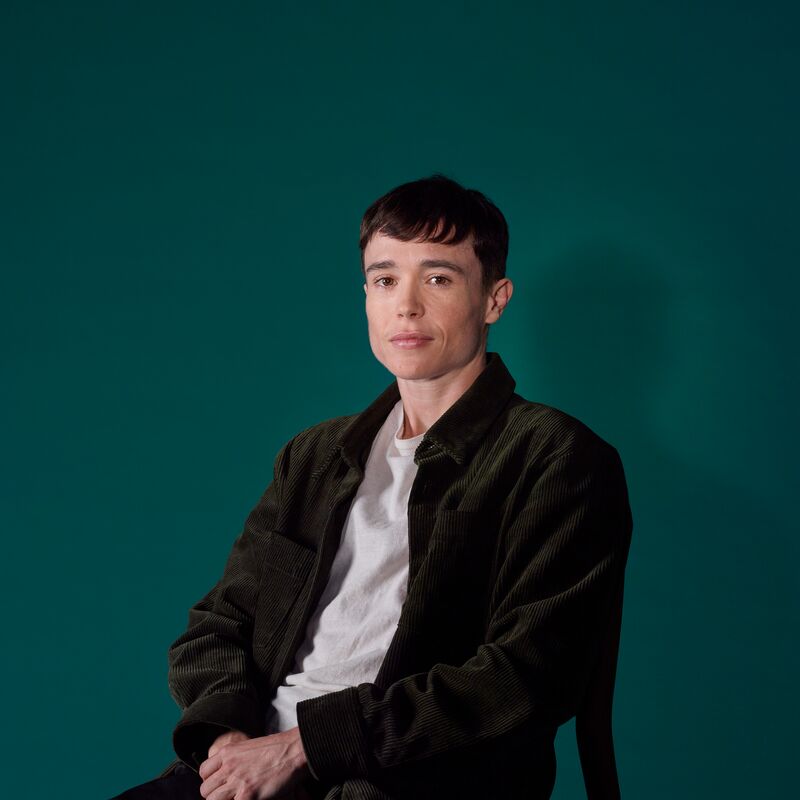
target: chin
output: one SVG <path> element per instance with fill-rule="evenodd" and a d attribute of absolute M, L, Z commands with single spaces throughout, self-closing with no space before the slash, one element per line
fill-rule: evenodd
<path fill-rule="evenodd" d="M 405 379 L 412 379 L 424 377 L 427 371 L 422 366 L 408 365 L 402 365 L 394 363 L 386 363 L 385 366 L 396 378 Z"/>
<path fill-rule="evenodd" d="M 436 368 L 438 365 L 431 359 L 420 360 L 416 363 L 409 361 L 404 363 L 396 358 L 384 364 L 387 368 L 397 378 L 405 380 L 419 380 L 431 378 L 440 374 L 441 370 Z"/>
<path fill-rule="evenodd" d="M 390 353 L 392 354 L 382 353 L 378 359 L 386 369 L 398 378 L 409 379 L 424 377 L 425 374 L 430 371 L 430 359 L 413 358 L 403 358 L 402 354 Z"/>

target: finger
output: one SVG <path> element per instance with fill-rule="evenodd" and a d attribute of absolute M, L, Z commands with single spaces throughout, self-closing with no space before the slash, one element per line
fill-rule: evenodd
<path fill-rule="evenodd" d="M 223 783 L 210 793 L 205 795 L 206 800 L 235 800 L 236 792 L 235 785 L 230 783 Z"/>
<path fill-rule="evenodd" d="M 200 787 L 200 793 L 204 798 L 208 798 L 215 791 L 225 784 L 226 778 L 222 770 L 216 770 L 211 776 L 204 780 Z"/>
<path fill-rule="evenodd" d="M 221 759 L 219 755 L 215 755 L 202 762 L 197 773 L 204 779 L 216 771 L 219 767 L 221 763 Z"/>

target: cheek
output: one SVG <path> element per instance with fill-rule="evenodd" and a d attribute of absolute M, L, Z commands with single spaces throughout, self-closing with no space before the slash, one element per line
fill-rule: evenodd
<path fill-rule="evenodd" d="M 442 309 L 442 318 L 446 323 L 449 328 L 456 330 L 463 335 L 468 335 L 473 327 L 479 324 L 479 319 L 482 309 L 462 302 Z"/>
<path fill-rule="evenodd" d="M 383 323 L 382 317 L 375 305 L 368 302 L 366 308 L 368 331 L 371 338 L 374 337 L 379 338 L 379 336 Z"/>

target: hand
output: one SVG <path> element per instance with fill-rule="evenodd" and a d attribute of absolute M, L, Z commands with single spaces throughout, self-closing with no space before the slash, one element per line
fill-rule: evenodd
<path fill-rule="evenodd" d="M 200 787 L 200 794 L 208 800 L 263 800 L 288 794 L 310 774 L 298 727 L 286 731 L 251 739 L 237 731 L 228 732 L 217 739 L 209 750 L 209 757 L 200 765 L 199 774 L 203 781 Z M 217 744 L 222 737 L 236 732 L 241 737 L 231 737 L 217 748 Z"/>
<path fill-rule="evenodd" d="M 214 755 L 225 745 L 231 742 L 242 741 L 247 741 L 250 737 L 246 734 L 237 730 L 231 730 L 219 735 L 209 748 L 208 753 L 209 758 Z"/>

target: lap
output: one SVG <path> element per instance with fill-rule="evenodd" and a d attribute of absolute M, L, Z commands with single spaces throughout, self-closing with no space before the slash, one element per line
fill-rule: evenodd
<path fill-rule="evenodd" d="M 114 797 L 110 800 L 203 800 L 199 790 L 202 780 L 196 772 L 181 762 L 168 774 L 131 788 Z"/>
<path fill-rule="evenodd" d="M 185 764 L 181 762 L 168 774 L 131 788 L 110 799 L 113 800 L 203 800 L 199 790 L 202 783 L 200 776 Z M 288 800 L 311 800 L 315 795 L 309 793 L 302 787 L 297 787 L 284 797 Z"/>

